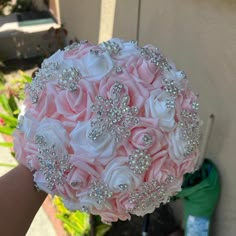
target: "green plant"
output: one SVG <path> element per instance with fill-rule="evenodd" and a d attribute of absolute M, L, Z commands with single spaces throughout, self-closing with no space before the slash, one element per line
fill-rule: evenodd
<path fill-rule="evenodd" d="M 0 83 L 0 134 L 11 136 L 16 128 L 18 123 L 18 116 L 20 113 L 20 109 L 18 104 L 24 99 L 24 90 L 25 84 L 32 81 L 32 77 L 20 71 L 21 76 L 7 81 L 6 85 L 4 75 Z M 57 210 L 57 218 L 63 222 L 64 227 L 66 231 L 71 236 L 88 236 L 92 227 L 95 232 L 97 236 L 104 236 L 105 232 L 109 230 L 110 226 L 101 223 L 100 217 L 91 217 L 87 214 L 79 211 L 72 212 L 66 209 L 62 201 L 59 197 L 55 197 L 53 200 Z M 0 145 L 11 148 L 14 144 L 11 142 L 0 142 Z M 0 163 L 0 166 L 14 167 L 15 165 L 12 164 Z M 93 224 L 90 224 L 92 218 Z"/>
<path fill-rule="evenodd" d="M 62 201 L 59 197 L 54 197 L 53 201 L 56 207 L 58 214 L 57 212 L 57 217 L 62 221 L 65 229 L 71 236 L 88 236 L 89 231 L 90 227 L 89 220 L 89 215 L 78 211 L 72 212 L 65 208 L 65 207 Z"/>

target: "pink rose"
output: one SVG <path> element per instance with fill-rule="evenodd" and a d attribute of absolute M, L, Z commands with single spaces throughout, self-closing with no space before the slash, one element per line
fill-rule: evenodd
<path fill-rule="evenodd" d="M 16 154 L 15 158 L 16 158 L 18 162 L 22 163 L 24 166 L 28 167 L 28 163 L 26 157 L 28 154 L 28 153 L 25 149 L 26 143 L 27 143 L 24 137 L 24 133 L 18 130 L 17 129 L 14 133 L 13 138 L 14 136 L 14 151 Z"/>
<path fill-rule="evenodd" d="M 124 85 L 124 90 L 129 96 L 129 106 L 134 106 L 138 108 L 142 107 L 145 102 L 145 101 L 149 96 L 149 90 L 143 86 L 139 83 L 136 82 L 132 79 L 126 73 L 122 73 L 118 75 L 113 75 L 112 77 L 105 79 L 100 82 L 99 91 L 99 95 L 108 98 L 112 97 L 111 96 L 111 89 L 115 82 L 118 82 Z M 144 112 L 140 110 L 139 115 L 139 116 Z"/>
<path fill-rule="evenodd" d="M 128 164 L 128 157 L 116 157 L 109 163 L 108 163 L 103 172 L 102 177 L 103 180 L 113 192 L 131 191 L 138 187 L 141 183 L 142 181 L 141 176 L 136 175 L 129 167 Z"/>
<path fill-rule="evenodd" d="M 95 47 L 94 45 L 88 42 L 83 42 L 85 43 L 73 43 L 73 45 L 69 45 L 67 50 L 64 51 L 64 59 L 68 60 L 69 59 L 79 59 L 86 54 L 90 52 L 89 51 Z M 71 47 L 71 49 L 68 48 Z"/>
<path fill-rule="evenodd" d="M 140 118 L 140 122 L 139 126 L 132 129 L 130 138 L 129 139 L 131 144 L 135 147 L 139 149 L 148 149 L 149 154 L 153 154 L 163 149 L 166 145 L 167 147 L 167 142 L 166 138 L 162 132 L 158 129 L 155 129 L 155 121 L 154 119 L 150 119 Z"/>
<path fill-rule="evenodd" d="M 59 114 L 56 107 L 55 101 L 58 95 L 58 92 L 62 89 L 57 88 L 54 83 L 47 83 L 45 86 L 45 88 L 42 93 L 38 101 L 38 103 L 33 106 L 30 110 L 35 118 L 40 121 L 41 120 L 45 117 L 56 118 L 54 119 L 59 118 Z"/>
<path fill-rule="evenodd" d="M 60 91 L 58 95 L 55 99 L 56 110 L 58 114 L 59 114 L 65 118 L 63 118 L 66 122 L 66 120 L 77 121 L 85 121 L 91 118 L 91 111 L 90 107 L 92 103 L 93 103 L 95 99 L 95 95 L 97 94 L 97 90 L 94 84 L 82 79 L 79 82 L 77 90 L 72 92 L 65 90 Z"/>
<path fill-rule="evenodd" d="M 160 72 L 157 68 L 152 62 L 151 64 L 151 60 L 148 60 L 143 57 L 137 56 L 136 57 L 134 56 L 129 59 L 125 66 L 126 66 L 128 73 L 130 73 L 137 82 L 143 83 L 148 85 L 152 84 L 153 80 L 156 79 L 157 76 L 159 76 Z"/>

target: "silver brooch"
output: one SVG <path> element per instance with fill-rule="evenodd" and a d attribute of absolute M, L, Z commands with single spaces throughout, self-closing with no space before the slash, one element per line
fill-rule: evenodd
<path fill-rule="evenodd" d="M 120 48 L 119 44 L 113 41 L 109 40 L 110 41 L 104 42 L 101 44 L 101 47 L 107 51 L 110 55 L 116 55 L 120 52 L 121 48 Z"/>
<path fill-rule="evenodd" d="M 142 56 L 148 60 L 149 60 L 159 68 L 162 69 L 170 70 L 172 68 L 169 64 L 166 58 L 162 55 L 157 47 L 155 50 L 148 48 L 141 48 L 140 51 L 141 56 Z"/>
<path fill-rule="evenodd" d="M 195 112 L 190 112 L 186 110 L 183 110 L 181 113 L 181 120 L 179 123 L 179 125 L 181 133 L 181 137 L 187 144 L 185 148 L 185 151 L 184 156 L 186 157 L 190 155 L 196 148 L 199 145 L 200 141 L 200 120 L 198 114 Z"/>
<path fill-rule="evenodd" d="M 162 184 L 160 184 L 156 181 L 148 182 L 144 183 L 138 190 L 132 193 L 131 194 L 131 198 L 130 196 L 129 202 L 132 206 L 133 207 L 128 210 L 132 213 L 138 213 L 142 212 L 142 214 L 149 213 L 153 211 L 154 209 L 159 207 L 161 203 L 165 203 L 169 201 L 170 195 L 169 197 L 166 193 L 167 190 L 169 185 L 173 182 L 174 178 L 171 176 L 169 176 L 166 181 Z"/>
<path fill-rule="evenodd" d="M 35 139 L 35 144 L 37 145 L 38 151 L 37 157 L 39 161 L 40 165 L 40 171 L 42 171 L 44 175 L 47 182 L 47 186 L 51 191 L 57 185 L 63 185 L 66 178 L 66 174 L 71 168 L 71 166 L 69 160 L 69 155 L 66 153 L 59 153 L 55 145 L 49 145 L 46 141 L 44 137 L 36 134 Z"/>
<path fill-rule="evenodd" d="M 73 43 L 69 45 L 64 48 L 65 51 L 68 51 L 79 48 L 81 44 L 77 42 L 73 42 Z"/>
<path fill-rule="evenodd" d="M 45 86 L 46 82 L 54 78 L 55 74 L 59 68 L 59 64 L 57 63 L 51 62 L 47 62 L 47 60 L 46 60 L 42 63 L 41 70 L 40 68 L 38 72 L 36 72 L 35 76 L 30 84 L 28 84 L 25 86 L 25 90 L 28 94 L 31 99 L 31 101 L 33 104 L 37 103 L 41 93 Z"/>
<path fill-rule="evenodd" d="M 143 139 L 142 137 L 144 144 L 144 145 L 148 145 L 152 144 L 153 140 L 151 135 L 147 134 L 144 134 Z"/>
<path fill-rule="evenodd" d="M 106 133 L 110 133 L 114 137 L 116 142 L 120 142 L 123 137 L 126 138 L 130 136 L 130 129 L 137 125 L 139 123 L 139 119 L 136 116 L 138 112 L 138 108 L 129 106 L 130 97 L 124 90 L 124 85 L 118 82 L 114 82 L 116 83 L 112 86 L 110 99 L 99 96 L 96 97 L 96 103 L 91 106 L 91 110 L 95 113 L 95 118 L 91 122 L 91 130 L 88 137 L 95 141 L 101 136 Z"/>
<path fill-rule="evenodd" d="M 150 155 L 143 150 L 136 149 L 129 157 L 129 159 L 128 164 L 130 169 L 136 174 L 142 174 L 146 172 L 149 167 L 151 163 L 151 159 Z"/>
<path fill-rule="evenodd" d="M 112 197 L 113 193 L 108 187 L 107 185 L 102 182 L 96 181 L 92 181 L 89 186 L 89 190 L 88 195 L 89 198 L 95 200 L 97 204 L 101 205 L 102 206 L 105 202 L 107 199 Z"/>
<path fill-rule="evenodd" d="M 59 86 L 63 89 L 68 89 L 70 91 L 75 91 L 78 87 L 78 83 L 81 78 L 81 74 L 80 74 L 79 70 L 73 67 L 71 67 L 63 70 L 61 74 L 59 74 L 59 77 L 58 82 Z"/>

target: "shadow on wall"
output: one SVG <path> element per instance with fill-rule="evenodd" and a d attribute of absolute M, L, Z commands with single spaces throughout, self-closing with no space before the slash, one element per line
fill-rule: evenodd
<path fill-rule="evenodd" d="M 16 30 L 8 30 L 1 33 L 0 38 L 0 60 L 5 61 L 11 59 L 24 59 L 38 57 L 47 57 L 57 50 L 64 47 L 66 39 L 67 31 L 62 28 L 53 28 L 53 27 L 46 31 L 41 31 L 29 33 Z"/>

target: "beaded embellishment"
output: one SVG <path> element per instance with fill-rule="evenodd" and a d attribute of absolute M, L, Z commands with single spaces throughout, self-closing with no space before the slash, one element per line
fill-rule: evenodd
<path fill-rule="evenodd" d="M 184 156 L 186 157 L 188 156 L 196 149 L 200 142 L 200 120 L 198 114 L 195 112 L 191 112 L 184 110 L 181 113 L 181 122 L 180 120 L 179 125 L 181 132 L 181 137 L 185 142 L 186 140 L 187 146 L 185 147 L 185 151 Z"/>
<path fill-rule="evenodd" d="M 78 86 L 78 83 L 81 78 L 81 75 L 78 69 L 71 67 L 63 70 L 61 74 L 59 74 L 58 84 L 62 89 L 66 89 L 70 91 L 74 91 L 77 90 Z"/>
<path fill-rule="evenodd" d="M 136 174 L 143 174 L 149 167 L 151 163 L 151 159 L 149 154 L 148 154 L 143 150 L 136 149 L 129 157 L 129 162 L 128 160 L 129 168 Z"/>
<path fill-rule="evenodd" d="M 121 48 L 120 48 L 119 44 L 113 41 L 109 40 L 110 41 L 103 42 L 101 45 L 101 47 L 107 51 L 110 55 L 116 55 L 120 52 Z"/>
<path fill-rule="evenodd" d="M 51 190 L 53 190 L 56 185 L 63 185 L 65 180 L 65 175 L 71 168 L 71 166 L 69 162 L 69 155 L 66 153 L 60 153 L 55 145 L 48 145 L 48 144 L 43 136 L 36 135 L 35 138 L 35 145 L 36 143 L 38 149 L 38 153 L 37 157 L 39 161 L 40 165 L 40 171 L 42 171 L 48 184 L 47 187 Z"/>
<path fill-rule="evenodd" d="M 143 215 L 152 212 L 155 208 L 159 208 L 160 204 L 165 203 L 169 201 L 169 197 L 166 193 L 167 190 L 170 184 L 172 184 L 173 180 L 174 180 L 173 176 L 169 176 L 166 181 L 162 184 L 159 184 L 157 181 L 147 182 L 142 185 L 141 188 L 131 194 L 129 201 L 129 202 L 133 207 L 129 210 L 130 212 L 136 214 L 136 212 L 139 216 L 140 212 Z"/>
<path fill-rule="evenodd" d="M 96 203 L 102 206 L 105 202 L 107 199 L 112 197 L 113 193 L 108 187 L 107 185 L 101 182 L 97 181 L 92 181 L 90 184 L 89 188 L 88 197 L 96 201 Z"/>
<path fill-rule="evenodd" d="M 155 64 L 158 68 L 163 69 L 170 70 L 172 68 L 169 64 L 165 57 L 160 53 L 158 48 L 155 50 L 148 48 L 141 48 L 140 50 L 140 54 L 146 59 L 151 61 L 151 63 Z"/>
<path fill-rule="evenodd" d="M 116 142 L 120 142 L 122 138 L 126 138 L 130 136 L 130 129 L 138 124 L 140 120 L 136 116 L 138 112 L 137 107 L 130 107 L 129 104 L 130 98 L 128 94 L 124 90 L 124 85 L 116 81 L 111 90 L 111 97 L 110 99 L 99 96 L 96 97 L 97 102 L 91 106 L 91 110 L 96 114 L 95 118 L 91 122 L 91 130 L 88 137 L 95 141 L 101 136 L 105 133 L 110 133 L 114 137 Z"/>

